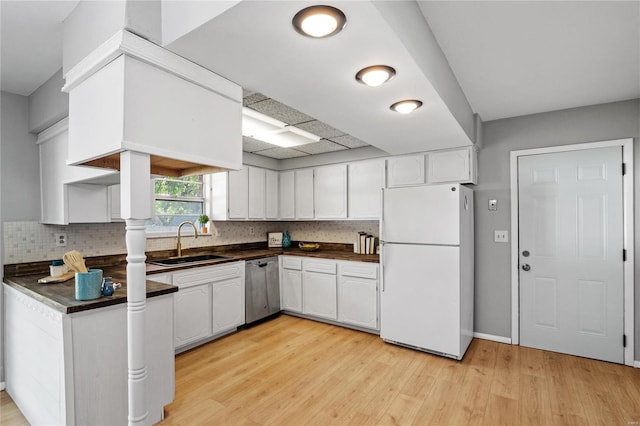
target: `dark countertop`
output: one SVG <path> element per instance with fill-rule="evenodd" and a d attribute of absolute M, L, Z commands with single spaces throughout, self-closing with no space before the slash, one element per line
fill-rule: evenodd
<path fill-rule="evenodd" d="M 48 262 L 40 262 L 28 264 L 5 265 L 4 282 L 15 289 L 63 313 L 67 314 L 119 304 L 126 302 L 126 261 L 124 255 L 115 255 L 87 259 L 87 265 L 93 268 L 103 269 L 103 276 L 111 276 L 115 282 L 123 283 L 122 287 L 116 289 L 113 295 L 89 301 L 75 301 L 75 280 L 54 284 L 38 284 L 38 279 L 48 275 Z M 185 255 L 190 255 L 214 253 L 228 256 L 227 259 L 169 266 L 163 266 L 147 263 L 146 268 L 147 274 L 159 274 L 200 267 L 217 265 L 236 261 L 257 259 L 281 255 L 312 257 L 340 260 L 379 263 L 379 256 L 356 254 L 346 249 L 351 245 L 321 243 L 320 250 L 313 252 L 304 251 L 296 247 L 288 248 L 267 248 L 262 245 L 249 244 L 245 245 L 219 246 L 208 248 L 187 250 Z M 178 292 L 178 287 L 147 280 L 147 298 Z M 147 262 L 173 256 L 173 251 L 147 253 Z"/>
<path fill-rule="evenodd" d="M 27 295 L 64 314 L 68 314 L 125 303 L 126 303 L 126 268 L 122 266 L 103 267 L 103 276 L 112 276 L 115 282 L 119 282 L 123 285 L 115 290 L 113 296 L 103 296 L 98 299 L 86 301 L 79 301 L 75 299 L 75 278 L 62 283 L 48 284 L 39 284 L 37 280 L 48 274 L 43 274 L 19 276 L 4 276 L 4 282 L 11 287 Z M 177 287 L 148 280 L 146 281 L 147 299 L 179 291 Z"/>

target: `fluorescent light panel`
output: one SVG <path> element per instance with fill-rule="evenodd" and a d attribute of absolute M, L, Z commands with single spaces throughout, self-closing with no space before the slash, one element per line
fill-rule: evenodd
<path fill-rule="evenodd" d="M 311 133 L 287 124 L 261 113 L 246 107 L 243 108 L 242 135 L 285 148 L 307 144 L 319 141 L 320 137 Z"/>

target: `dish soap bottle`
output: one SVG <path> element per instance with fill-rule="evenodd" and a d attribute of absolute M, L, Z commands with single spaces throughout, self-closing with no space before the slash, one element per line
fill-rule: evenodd
<path fill-rule="evenodd" d="M 287 248 L 291 246 L 291 240 L 288 230 L 284 230 L 283 233 L 282 242 L 282 246 L 283 248 Z"/>

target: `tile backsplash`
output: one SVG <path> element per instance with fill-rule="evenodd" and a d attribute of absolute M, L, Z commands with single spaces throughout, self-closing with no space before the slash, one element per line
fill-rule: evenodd
<path fill-rule="evenodd" d="M 125 223 L 54 225 L 43 225 L 37 222 L 4 222 L 4 264 L 10 264 L 60 259 L 65 252 L 76 249 L 86 257 L 126 253 L 125 234 Z M 283 222 L 260 222 L 211 222 L 211 235 L 202 235 L 196 239 L 188 236 L 183 238 L 183 248 L 189 248 L 266 241 L 267 233 L 288 230 L 293 241 L 353 243 L 359 230 L 377 236 L 379 232 L 379 221 L 317 221 Z M 176 236 L 147 238 L 146 251 L 168 250 L 176 247 Z M 63 232 L 67 234 L 67 247 L 56 247 L 55 234 Z"/>

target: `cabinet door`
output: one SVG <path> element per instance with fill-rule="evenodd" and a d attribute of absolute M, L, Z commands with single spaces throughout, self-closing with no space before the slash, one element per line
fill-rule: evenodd
<path fill-rule="evenodd" d="M 278 219 L 278 172 L 270 170 L 266 170 L 266 186 L 265 193 L 266 197 L 265 204 L 265 215 L 267 219 Z"/>
<path fill-rule="evenodd" d="M 337 319 L 337 299 L 336 276 L 334 275 L 311 272 L 305 272 L 303 276 L 303 313 L 310 315 L 334 320 Z"/>
<path fill-rule="evenodd" d="M 428 165 L 428 182 L 431 183 L 457 182 L 464 183 L 471 181 L 471 147 L 457 150 L 429 153 L 427 157 Z"/>
<path fill-rule="evenodd" d="M 212 321 L 213 327 L 212 331 L 214 335 L 219 333 L 233 329 L 245 323 L 244 280 L 240 278 L 233 279 L 217 282 L 212 284 L 212 297 L 213 303 L 212 312 Z"/>
<path fill-rule="evenodd" d="M 381 196 L 384 185 L 384 160 L 374 160 L 370 161 L 366 161 L 350 163 L 348 167 L 348 206 L 349 218 L 356 219 L 379 219 L 381 216 Z"/>
<path fill-rule="evenodd" d="M 282 278 L 280 288 L 282 309 L 295 312 L 302 312 L 302 272 L 297 270 L 282 269 Z"/>
<path fill-rule="evenodd" d="M 366 279 L 344 276 L 340 276 L 338 283 L 338 321 L 366 328 L 374 329 L 378 329 L 378 301 L 377 280 Z"/>
<path fill-rule="evenodd" d="M 251 219 L 265 219 L 265 192 L 266 188 L 265 184 L 266 176 L 264 169 L 253 167 L 248 167 L 248 217 Z"/>
<path fill-rule="evenodd" d="M 279 175 L 279 218 L 284 219 L 295 219 L 295 171 L 288 171 L 286 172 L 280 172 Z"/>
<path fill-rule="evenodd" d="M 108 201 L 108 193 L 107 186 L 90 184 L 67 184 L 68 198 L 68 219 L 69 223 L 103 223 L 110 222 L 111 218 Z"/>
<path fill-rule="evenodd" d="M 295 214 L 296 218 L 301 218 L 310 219 L 314 218 L 314 173 L 313 169 L 295 170 Z"/>
<path fill-rule="evenodd" d="M 314 183 L 315 213 L 315 217 L 319 219 L 338 219 L 347 217 L 347 164 L 318 167 L 314 170 L 315 176 Z"/>
<path fill-rule="evenodd" d="M 205 284 L 180 289 L 174 296 L 175 322 L 174 321 L 175 335 L 175 347 L 178 348 L 211 336 L 212 334 L 212 325 L 211 284 Z"/>
<path fill-rule="evenodd" d="M 244 168 L 238 171 L 228 171 L 228 215 L 230 219 L 246 219 L 248 216 L 248 168 L 245 166 Z"/>
<path fill-rule="evenodd" d="M 394 157 L 387 159 L 387 186 L 390 187 L 425 184 L 425 162 L 424 155 L 414 155 L 410 156 Z"/>

